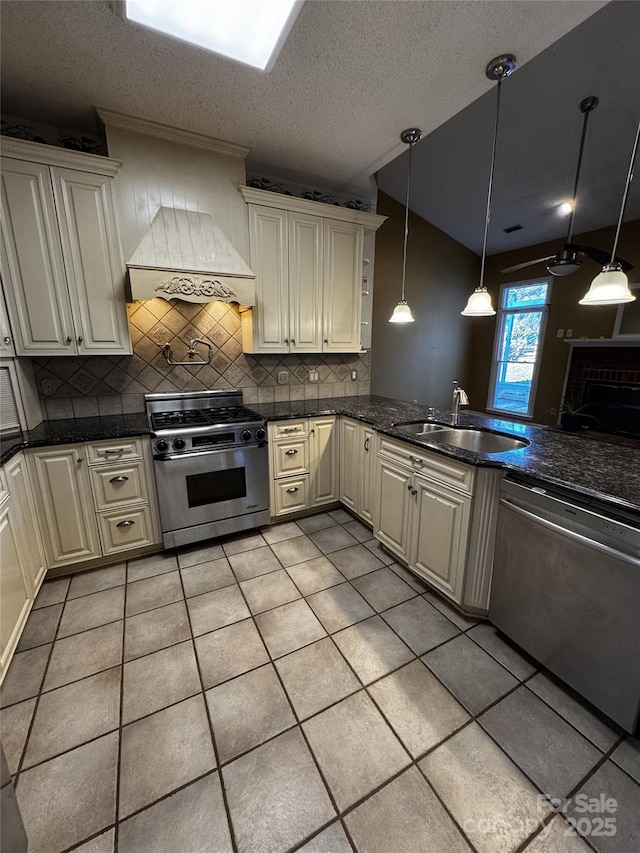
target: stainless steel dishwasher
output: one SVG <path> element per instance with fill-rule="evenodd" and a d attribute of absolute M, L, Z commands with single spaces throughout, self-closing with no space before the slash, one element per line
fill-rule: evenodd
<path fill-rule="evenodd" d="M 628 510 L 603 513 L 602 507 L 594 502 L 575 500 L 561 490 L 543 489 L 528 483 L 507 478 L 502 484 L 489 618 L 501 631 L 627 731 L 636 729 L 640 707 L 640 516 Z"/>

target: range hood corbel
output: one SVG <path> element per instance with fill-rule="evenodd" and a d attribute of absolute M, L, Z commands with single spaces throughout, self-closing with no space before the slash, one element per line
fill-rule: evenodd
<path fill-rule="evenodd" d="M 244 306 L 253 306 L 255 302 L 255 275 L 209 214 L 161 206 L 128 264 L 132 300 L 147 300 L 160 297 L 169 300 L 177 299 L 197 303 L 206 303 L 214 301 L 234 302 Z"/>

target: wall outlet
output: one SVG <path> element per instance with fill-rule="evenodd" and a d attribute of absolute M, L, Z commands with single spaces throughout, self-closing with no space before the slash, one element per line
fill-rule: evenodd
<path fill-rule="evenodd" d="M 566 330 L 566 337 L 568 338 L 572 338 L 573 331 L 571 328 Z"/>
<path fill-rule="evenodd" d="M 350 378 L 351 376 L 351 381 L 357 381 L 358 376 L 356 368 L 355 369 L 351 370 Z"/>
<path fill-rule="evenodd" d="M 560 328 L 557 331 L 557 338 L 563 338 L 564 336 L 564 329 Z"/>
<path fill-rule="evenodd" d="M 319 375 L 317 370 L 313 369 L 312 368 L 309 372 L 308 377 L 308 381 L 311 383 L 317 383 L 319 380 Z"/>
<path fill-rule="evenodd" d="M 289 372 L 286 370 L 280 370 L 277 374 L 277 381 L 279 385 L 284 385 L 288 384 L 289 380 Z"/>

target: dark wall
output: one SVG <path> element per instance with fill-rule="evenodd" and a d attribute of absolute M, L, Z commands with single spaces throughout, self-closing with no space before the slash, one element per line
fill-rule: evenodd
<path fill-rule="evenodd" d="M 617 306 L 582 306 L 577 304 L 587 291 L 599 268 L 596 263 L 586 260 L 578 271 L 566 277 L 552 277 L 552 291 L 533 417 L 536 422 L 554 422 L 555 418 L 549 411 L 560 405 L 570 346 L 557 336 L 558 329 L 572 330 L 572 337 L 611 338 L 617 311 Z M 463 374 L 473 409 L 483 411 L 487 401 L 495 331 L 495 318 L 468 318 L 470 338 L 466 368 Z M 497 308 L 501 284 L 522 281 L 547 274 L 543 264 L 506 275 L 500 273 L 501 269 L 535 258 L 551 255 L 562 247 L 563 239 L 493 256 L 487 259 L 485 282 L 492 296 L 493 304 Z M 623 224 L 617 253 L 633 264 L 634 268 L 629 275 L 630 282 L 640 282 L 640 220 Z M 577 235 L 572 239 L 575 243 L 592 246 L 610 251 L 613 243 L 614 229 L 610 228 Z"/>
<path fill-rule="evenodd" d="M 400 298 L 404 228 L 404 207 L 385 194 L 379 193 L 377 212 L 389 218 L 376 234 L 375 275 L 371 361 L 371 393 L 408 401 L 414 400 L 441 408 L 450 408 L 451 382 L 457 378 L 465 388 L 469 321 L 459 315 L 476 284 L 479 274 L 479 258 L 472 252 L 414 213 L 410 214 L 406 283 L 406 297 L 415 318 L 415 323 L 406 325 L 389 324 L 388 320 Z"/>

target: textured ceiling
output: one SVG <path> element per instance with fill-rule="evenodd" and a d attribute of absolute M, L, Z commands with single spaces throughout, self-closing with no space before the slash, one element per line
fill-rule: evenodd
<path fill-rule="evenodd" d="M 105 0 L 27 2 L 4 0 L 2 7 L 2 80 L 4 109 L 9 114 L 77 130 L 95 130 L 94 104 L 250 146 L 250 167 L 283 177 L 300 177 L 330 189 L 370 190 L 369 175 L 403 151 L 398 138 L 401 129 L 416 124 L 431 132 L 485 92 L 490 85 L 481 72 L 488 60 L 506 49 L 516 53 L 522 65 L 602 7 L 600 0 L 575 1 L 517 0 L 451 2 L 390 0 L 337 2 L 306 0 L 272 72 L 265 74 L 121 20 Z"/>
<path fill-rule="evenodd" d="M 601 101 L 590 117 L 575 218 L 574 235 L 612 225 L 617 220 L 637 123 L 640 118 L 640 2 L 612 2 L 516 71 L 503 85 L 492 212 L 488 244 L 490 254 L 557 239 L 560 249 L 568 228 L 568 218 L 558 215 L 557 206 L 572 195 L 583 116 L 578 106 L 584 97 L 595 94 Z M 495 87 L 433 132 L 413 149 L 412 209 L 475 252 L 481 253 L 496 97 Z M 379 188 L 404 203 L 407 175 L 406 152 L 378 173 Z M 625 219 L 640 219 L 640 179 L 632 182 Z M 502 229 L 520 223 L 523 230 L 507 235 Z"/>

